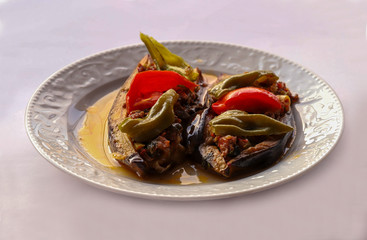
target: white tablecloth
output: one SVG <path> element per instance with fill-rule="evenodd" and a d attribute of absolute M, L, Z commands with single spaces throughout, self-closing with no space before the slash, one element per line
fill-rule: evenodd
<path fill-rule="evenodd" d="M 249 1 L 232 0 L 224 1 L 141 1 L 137 0 L 107 1 L 86 0 L 72 1 L 0 0 L 0 79 L 1 83 L 0 154 L 0 239 L 274 239 L 345 239 L 360 240 L 367 239 L 367 160 L 365 152 L 367 89 L 366 69 L 367 65 L 367 2 L 363 0 L 305 0 L 295 1 L 285 0 L 273 1 L 269 0 Z M 138 36 L 140 31 L 151 35 L 161 41 L 170 40 L 199 40 L 231 43 L 264 50 L 292 60 L 312 70 L 328 82 L 338 95 L 344 107 L 345 123 L 343 135 L 333 151 L 316 167 L 286 184 L 258 193 L 220 200 L 189 202 L 159 201 L 129 197 L 96 188 L 86 184 L 52 166 L 36 151 L 26 135 L 24 124 L 25 108 L 34 91 L 51 74 L 66 65 L 79 59 L 103 50 L 130 44 L 140 43 Z"/>

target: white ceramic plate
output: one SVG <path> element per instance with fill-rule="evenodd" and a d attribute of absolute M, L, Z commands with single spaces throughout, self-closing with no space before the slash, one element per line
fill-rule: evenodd
<path fill-rule="evenodd" d="M 274 71 L 279 77 L 281 81 L 286 82 L 293 93 L 298 93 L 301 101 L 295 106 L 298 131 L 295 142 L 291 149 L 279 163 L 261 173 L 242 179 L 223 183 L 191 185 L 187 186 L 154 184 L 146 183 L 117 174 L 105 169 L 93 161 L 90 156 L 83 151 L 77 139 L 77 131 L 86 109 L 96 101 L 107 93 L 118 88 L 135 67 L 141 58 L 147 53 L 146 48 L 142 45 L 129 46 L 110 50 L 82 59 L 60 70 L 47 79 L 36 91 L 30 101 L 26 111 L 26 126 L 29 137 L 37 150 L 51 163 L 62 170 L 80 179 L 99 187 L 125 194 L 148 198 L 185 200 L 222 198 L 261 190 L 281 184 L 308 170 L 322 160 L 333 148 L 341 135 L 343 124 L 343 113 L 341 104 L 336 95 L 327 83 L 313 73 L 301 66 L 281 57 L 261 51 L 245 47 L 226 44 L 207 42 L 166 42 L 165 45 L 173 52 L 181 56 L 191 64 L 199 68 L 204 72 L 220 72 L 233 74 L 253 70 L 261 69 Z"/>

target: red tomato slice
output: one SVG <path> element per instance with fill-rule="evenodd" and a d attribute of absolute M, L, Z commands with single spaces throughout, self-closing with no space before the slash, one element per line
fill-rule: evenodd
<path fill-rule="evenodd" d="M 150 108 L 155 104 L 158 99 L 163 93 L 159 92 L 154 92 L 150 94 L 147 94 L 144 98 L 140 98 L 136 99 L 135 103 L 132 105 L 132 109 L 137 110 L 137 109 L 142 110 Z"/>
<path fill-rule="evenodd" d="M 233 109 L 242 110 L 251 113 L 256 113 L 275 112 L 281 110 L 281 103 L 276 95 L 266 90 L 260 88 L 252 87 L 246 87 L 237 89 L 230 92 L 216 102 L 212 104 L 212 108 L 218 115 L 228 110 L 235 110 Z"/>
<path fill-rule="evenodd" d="M 143 110 L 152 107 L 158 99 L 161 94 L 166 91 L 170 89 L 178 90 L 180 86 L 184 86 L 193 91 L 198 85 L 190 81 L 181 75 L 175 72 L 171 71 L 157 71 L 153 70 L 151 71 L 146 71 L 138 73 L 135 77 L 132 82 L 129 90 L 126 96 L 126 104 L 127 112 L 129 113 L 134 110 Z"/>

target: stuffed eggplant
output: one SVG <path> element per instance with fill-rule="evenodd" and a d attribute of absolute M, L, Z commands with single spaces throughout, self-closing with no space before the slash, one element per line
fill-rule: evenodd
<path fill-rule="evenodd" d="M 189 159 L 196 159 L 200 164 L 226 178 L 234 176 L 260 166 L 265 167 L 277 161 L 284 153 L 295 133 L 295 126 L 293 116 L 291 112 L 291 104 L 297 101 L 297 96 L 293 96 L 285 84 L 279 81 L 274 73 L 266 71 L 256 71 L 235 75 L 222 75 L 214 82 L 206 82 L 198 68 L 193 68 L 180 57 L 172 53 L 161 44 L 151 37 L 141 34 L 141 38 L 149 52 L 138 64 L 135 70 L 123 84 L 119 91 L 108 116 L 109 142 L 113 157 L 122 165 L 127 166 L 139 176 L 143 177 L 150 175 L 161 174 Z"/>
<path fill-rule="evenodd" d="M 194 69 L 181 58 L 171 52 L 151 37 L 141 34 L 141 38 L 150 53 L 141 60 L 134 71 L 124 83 L 119 91 L 108 116 L 109 142 L 113 157 L 122 165 L 128 166 L 132 170 L 140 177 L 153 174 L 161 174 L 184 160 L 186 153 L 186 128 L 196 113 L 203 107 L 198 97 L 202 75 L 198 69 Z"/>
<path fill-rule="evenodd" d="M 211 104 L 209 108 L 200 115 L 201 122 L 195 130 L 203 136 L 195 142 L 200 142 L 198 151 L 199 161 L 207 168 L 227 178 L 265 168 L 276 162 L 285 152 L 295 134 L 295 123 L 291 109 L 291 103 L 297 101 L 298 95 L 293 96 L 285 84 L 278 81 L 278 77 L 274 73 L 266 71 L 255 71 L 237 75 L 227 75 L 209 90 Z"/>

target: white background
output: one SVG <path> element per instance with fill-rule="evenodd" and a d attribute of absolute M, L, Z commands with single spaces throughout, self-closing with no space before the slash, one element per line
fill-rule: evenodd
<path fill-rule="evenodd" d="M 89 0 L 70 1 L 58 0 L 0 0 L 0 159 L 0 239 L 274 239 L 367 240 L 367 158 L 365 152 L 367 89 L 367 0 L 328 0 L 274 1 L 270 0 L 246 1 L 235 0 L 217 1 L 189 1 Z M 199 40 L 232 43 L 260 49 L 288 58 L 310 69 L 327 81 L 336 92 L 344 106 L 345 120 L 344 132 L 336 147 L 319 165 L 292 181 L 272 189 L 249 195 L 220 200 L 192 202 L 157 201 L 128 197 L 96 188 L 68 175 L 52 166 L 34 149 L 25 132 L 24 121 L 25 107 L 36 88 L 55 71 L 79 59 L 103 50 L 130 44 L 140 43 L 138 35 L 140 31 L 153 36 L 160 41 L 171 40 Z"/>

